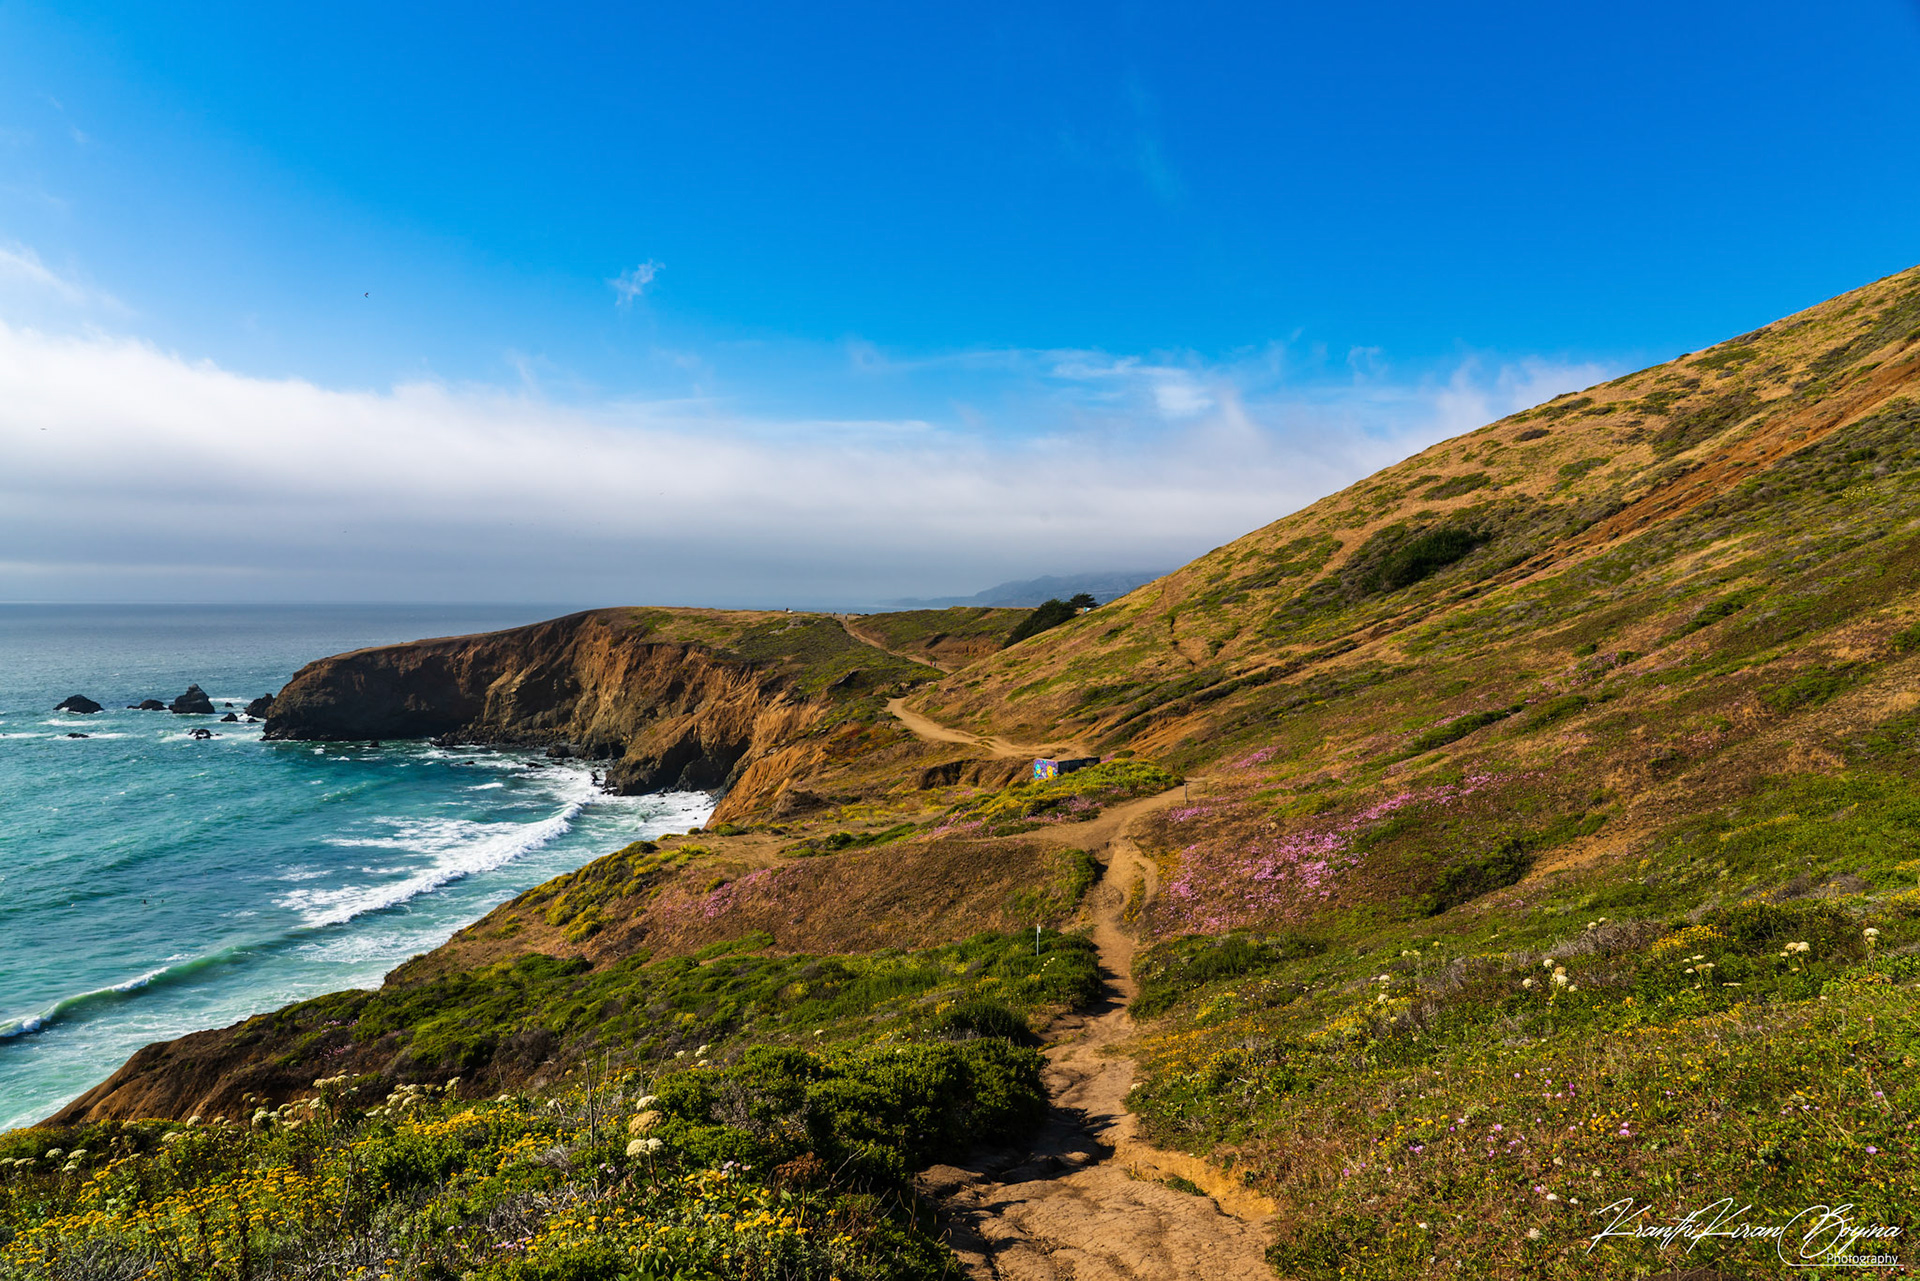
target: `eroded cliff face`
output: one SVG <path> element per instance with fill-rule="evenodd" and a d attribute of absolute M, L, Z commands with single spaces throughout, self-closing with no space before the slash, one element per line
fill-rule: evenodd
<path fill-rule="evenodd" d="M 346 740 L 431 737 L 459 742 L 543 746 L 606 762 L 606 784 L 621 793 L 675 790 L 728 791 L 730 812 L 740 813 L 770 802 L 788 780 L 784 770 L 751 768 L 782 754 L 796 765 L 807 753 L 790 751 L 818 722 L 827 704 L 798 691 L 793 674 L 780 665 L 744 660 L 690 640 L 665 638 L 630 611 L 591 611 L 509 631 L 372 648 L 323 659 L 301 669 L 275 699 L 264 735 L 279 740 Z M 734 798 L 734 785 L 751 771 L 750 786 Z"/>

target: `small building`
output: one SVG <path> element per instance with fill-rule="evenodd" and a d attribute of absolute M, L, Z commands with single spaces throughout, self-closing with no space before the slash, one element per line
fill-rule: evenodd
<path fill-rule="evenodd" d="M 1098 764 L 1099 757 L 1062 759 L 1034 758 L 1032 778 L 1036 781 L 1056 778 Z"/>

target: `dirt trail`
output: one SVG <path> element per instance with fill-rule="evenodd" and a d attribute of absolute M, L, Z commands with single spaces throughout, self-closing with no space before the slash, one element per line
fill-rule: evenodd
<path fill-rule="evenodd" d="M 955 668 L 934 658 L 931 654 L 908 652 L 891 647 L 883 635 L 861 627 L 853 621 L 852 616 L 834 616 L 845 632 L 855 640 L 869 646 L 918 665 L 944 672 L 951 673 Z"/>
<path fill-rule="evenodd" d="M 1001 737 L 986 737 L 943 725 L 907 708 L 903 697 L 889 700 L 885 707 L 912 733 L 926 741 L 957 744 L 983 749 L 996 757 L 1004 758 L 1065 755 L 1089 756 L 1094 754 L 1076 742 L 1058 741 L 1049 746 L 1017 744 Z"/>
<path fill-rule="evenodd" d="M 1050 1118 L 1031 1143 L 1015 1149 L 977 1155 L 963 1166 L 937 1166 L 920 1175 L 917 1186 L 949 1215 L 948 1242 L 975 1281 L 1271 1281 L 1272 1273 L 1264 1260 L 1264 1220 L 1273 1207 L 1214 1167 L 1192 1156 L 1158 1150 L 1140 1139 L 1126 1103 L 1135 1065 L 1115 1050 L 1134 1030 L 1125 1004 L 1133 996 L 1132 961 L 1136 945 L 1124 922 L 1129 897 L 1139 885 L 1141 902 L 1155 891 L 1155 867 L 1126 833 L 1133 820 L 1181 798 L 1178 790 L 1111 809 L 1087 825 L 1056 829 L 1095 851 L 1104 866 L 1101 880 L 1089 895 L 1088 912 L 1109 990 L 1101 1007 L 1054 1023 L 1044 1078 L 1052 1103 Z M 1202 1188 L 1206 1196 L 1180 1191 L 1162 1182 L 1172 1176 Z"/>

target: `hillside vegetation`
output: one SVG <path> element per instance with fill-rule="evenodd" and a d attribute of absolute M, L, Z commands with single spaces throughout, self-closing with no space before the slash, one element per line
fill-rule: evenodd
<path fill-rule="evenodd" d="M 1591 1239 L 1625 1200 L 1664 1225 L 1726 1197 L 1762 1226 L 1820 1204 L 1911 1233 L 1920 1200 L 1920 268 L 1708 349 L 1544 404 L 1427 450 L 1110 603 L 1001 649 L 1024 612 L 925 611 L 896 619 L 639 611 L 623 616 L 744 700 L 729 802 L 709 831 L 619 852 L 513 900 L 369 993 L 340 994 L 146 1051 L 49 1129 L 7 1137 L 0 1187 L 1 1276 L 940 1276 L 952 1227 L 906 1181 L 916 1166 L 1026 1134 L 1046 1086 L 1032 1042 L 1077 1025 L 1055 1017 L 1113 995 L 1095 960 L 1133 967 L 1132 1108 L 1148 1138 L 1205 1160 L 1164 1186 L 1259 1198 L 1277 1277 L 1654 1277 L 1708 1264 L 1736 1277 L 1780 1272 L 1771 1241 Z M 313 1217 L 240 1229 L 249 1187 L 313 1178 Z M 1099 768 L 1038 784 L 1006 744 L 1075 741 L 1100 749 Z M 362 1251 L 359 1272 L 313 1270 L 322 1228 Z M 915 737 L 884 709 L 897 698 L 962 735 Z M 387 1104 L 391 1090 L 458 1079 L 445 1102 Z M 188 1108 L 240 1123 L 178 1134 Z M 426 1153 L 396 1181 L 390 1146 Z M 356 1097 L 312 1085 L 348 1071 Z"/>

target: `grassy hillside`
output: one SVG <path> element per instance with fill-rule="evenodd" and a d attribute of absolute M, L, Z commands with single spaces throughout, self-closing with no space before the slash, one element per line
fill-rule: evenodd
<path fill-rule="evenodd" d="M 848 631 L 890 651 L 947 670 L 956 670 L 1000 650 L 1010 633 L 1032 612 L 1026 609 L 958 606 L 944 609 L 914 610 L 860 616 L 847 620 Z"/>
<path fill-rule="evenodd" d="M 1083 726 L 1111 745 L 1180 744 L 1197 755 L 1219 747 L 1222 732 L 1253 743 L 1277 715 L 1400 667 L 1518 650 L 1532 675 L 1560 654 L 1536 645 L 1546 632 L 1560 636 L 1564 650 L 1630 638 L 1641 657 L 1753 604 L 1753 617 L 1800 613 L 1817 565 L 1899 531 L 1914 476 L 1910 433 L 1920 392 L 1920 270 L 1904 272 L 1714 348 L 1562 398 L 1441 444 L 1226 546 L 1123 598 L 944 682 L 916 705 L 979 730 L 1007 733 Z M 1776 643 L 1806 635 L 1791 616 L 1773 630 Z M 1524 695 L 1524 679 L 1498 683 Z M 1831 604 L 1858 613 L 1859 599 Z"/>

